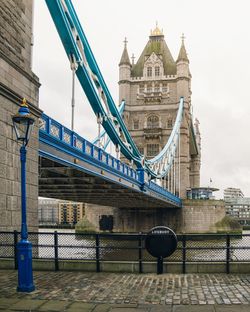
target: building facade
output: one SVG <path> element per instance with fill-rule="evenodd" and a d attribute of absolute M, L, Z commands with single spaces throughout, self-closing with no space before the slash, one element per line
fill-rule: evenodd
<path fill-rule="evenodd" d="M 243 198 L 237 197 L 239 198 L 234 198 L 225 200 L 226 213 L 237 220 L 241 225 L 250 225 L 250 198 L 244 197 Z"/>
<path fill-rule="evenodd" d="M 244 196 L 243 192 L 238 188 L 234 188 L 230 187 L 226 189 L 225 189 L 223 193 L 224 193 L 224 200 L 226 201 L 228 199 L 239 198 L 243 198 Z"/>
<path fill-rule="evenodd" d="M 157 26 L 151 33 L 148 41 L 136 63 L 133 56 L 130 61 L 126 39 L 119 65 L 119 102 L 125 99 L 125 107 L 123 118 L 129 131 L 141 153 L 150 158 L 158 154 L 168 141 L 174 125 L 179 106 L 180 97 L 184 97 L 184 106 L 183 121 L 181 126 L 180 145 L 180 187 L 176 194 L 186 199 L 187 190 L 200 186 L 200 135 L 198 119 L 193 123 L 191 112 L 191 74 L 189 68 L 189 63 L 183 37 L 178 57 L 175 62 L 165 41 L 163 33 Z M 87 219 L 100 231 L 100 220 L 112 217 L 112 231 L 131 232 L 146 231 L 157 225 L 167 225 L 179 232 L 186 230 L 185 219 L 191 209 L 171 209 L 167 207 L 163 209 L 152 209 L 148 208 L 136 209 L 122 209 L 86 204 L 86 211 Z M 192 218 L 191 227 L 196 223 Z M 179 176 L 178 167 L 175 175 Z M 210 227 L 210 221 L 205 224 Z M 178 180 L 175 185 L 179 185 Z M 196 211 L 196 207 L 191 210 Z"/>
<path fill-rule="evenodd" d="M 240 188 L 228 188 L 224 190 L 224 197 L 226 212 L 226 214 L 234 218 L 242 225 L 250 225 L 250 198 L 244 197 L 244 195 Z"/>
<path fill-rule="evenodd" d="M 74 202 L 70 202 L 66 201 L 64 202 L 60 201 L 59 204 L 59 211 L 58 209 L 59 215 L 59 224 L 70 224 L 74 225 L 75 224 L 83 218 L 85 214 L 84 204 L 82 203 Z"/>
<path fill-rule="evenodd" d="M 47 198 L 41 198 L 40 196 L 38 204 L 38 217 L 39 225 L 58 225 L 59 221 L 59 200 L 55 199 Z"/>
<path fill-rule="evenodd" d="M 0 1 L 0 96 L 0 230 L 20 230 L 21 222 L 21 199 L 20 148 L 20 144 L 17 143 L 16 136 L 13 129 L 12 116 L 17 113 L 23 98 L 26 98 L 32 115 L 36 121 L 27 149 L 27 163 L 26 167 L 27 179 L 27 218 L 28 228 L 31 232 L 37 230 L 38 222 L 38 215 L 37 211 L 38 207 L 38 119 L 41 113 L 38 107 L 38 92 L 40 84 L 37 76 L 33 73 L 31 68 L 32 58 L 32 24 L 33 4 L 32 0 L 10 0 L 6 1 Z"/>
<path fill-rule="evenodd" d="M 180 189 L 177 194 L 184 199 L 186 196 L 186 190 L 191 188 L 200 186 L 200 142 L 201 144 L 198 119 L 193 123 L 191 112 L 191 75 L 189 67 L 189 63 L 183 37 L 178 57 L 174 60 L 164 38 L 163 33 L 157 26 L 149 37 L 149 40 L 135 64 L 133 57 L 131 63 L 128 53 L 126 40 L 119 66 L 119 102 L 125 100 L 124 120 L 130 133 L 141 153 L 150 158 L 158 154 L 163 148 L 167 142 L 173 128 L 179 105 L 180 97 L 184 97 L 184 110 L 183 119 L 181 127 L 180 146 L 180 175 L 176 171 L 176 176 L 181 176 Z"/>

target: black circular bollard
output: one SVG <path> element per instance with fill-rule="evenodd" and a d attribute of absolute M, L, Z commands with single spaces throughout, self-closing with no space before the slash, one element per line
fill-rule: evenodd
<path fill-rule="evenodd" d="M 152 256 L 157 258 L 157 274 L 162 274 L 163 272 L 163 260 L 164 258 L 169 256 L 176 250 L 177 246 L 177 237 L 173 230 L 165 226 L 156 226 L 149 231 L 146 237 L 145 244 L 146 249 Z"/>

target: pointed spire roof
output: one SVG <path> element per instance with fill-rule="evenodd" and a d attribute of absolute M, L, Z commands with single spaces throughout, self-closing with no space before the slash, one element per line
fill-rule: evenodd
<path fill-rule="evenodd" d="M 143 76 L 143 72 L 144 64 L 147 59 L 153 52 L 162 60 L 164 69 L 164 74 L 167 75 L 175 75 L 176 73 L 176 64 L 166 43 L 164 39 L 164 34 L 159 28 L 157 24 L 156 27 L 152 32 L 151 30 L 151 35 L 149 36 L 149 40 L 139 58 L 137 62 L 132 68 L 131 76 L 135 77 L 141 77 Z"/>
<path fill-rule="evenodd" d="M 185 40 L 184 34 L 182 34 L 181 39 L 182 39 L 182 43 L 181 46 L 177 60 L 177 62 L 181 61 L 185 61 L 189 62 L 189 61 L 186 50 L 184 43 L 184 38 Z"/>
<path fill-rule="evenodd" d="M 121 65 L 129 65 L 131 66 L 130 60 L 127 49 L 127 42 L 128 42 L 126 37 L 125 36 L 124 45 L 124 49 L 119 63 L 119 67 Z"/>

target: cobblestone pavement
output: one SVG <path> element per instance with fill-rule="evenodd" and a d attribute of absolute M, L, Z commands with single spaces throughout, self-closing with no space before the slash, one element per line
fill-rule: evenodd
<path fill-rule="evenodd" d="M 12 270 L 0 270 L 0 310 L 8 311 L 12 310 L 25 311 L 111 311 L 109 310 L 127 312 L 136 310 L 147 311 L 172 311 L 176 312 L 181 311 L 200 311 L 204 312 L 209 311 L 233 311 L 250 312 L 250 275 L 202 274 L 165 274 L 161 275 L 151 274 L 105 273 L 65 272 L 34 272 L 34 282 L 37 289 L 29 294 L 16 292 L 17 280 L 17 272 Z"/>

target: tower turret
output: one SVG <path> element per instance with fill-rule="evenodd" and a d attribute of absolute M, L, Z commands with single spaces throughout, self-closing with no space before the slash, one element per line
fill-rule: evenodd
<path fill-rule="evenodd" d="M 131 65 L 127 49 L 127 40 L 125 37 L 124 43 L 124 47 L 123 51 L 119 64 L 119 102 L 120 104 L 123 99 L 125 99 L 127 103 L 129 100 L 130 85 L 129 82 L 131 75 Z"/>
<path fill-rule="evenodd" d="M 181 37 L 182 41 L 181 46 L 178 57 L 176 61 L 177 73 L 177 82 L 178 98 L 182 96 L 184 97 L 185 101 L 190 103 L 191 87 L 191 74 L 189 68 L 189 61 L 186 50 L 184 42 L 185 37 L 183 33 Z"/>
<path fill-rule="evenodd" d="M 189 68 L 189 61 L 186 50 L 184 42 L 185 36 L 184 38 L 184 34 L 182 34 L 182 38 L 181 36 L 182 42 L 178 57 L 176 62 L 177 66 L 177 75 L 181 77 L 188 77 L 188 79 L 190 75 Z"/>

